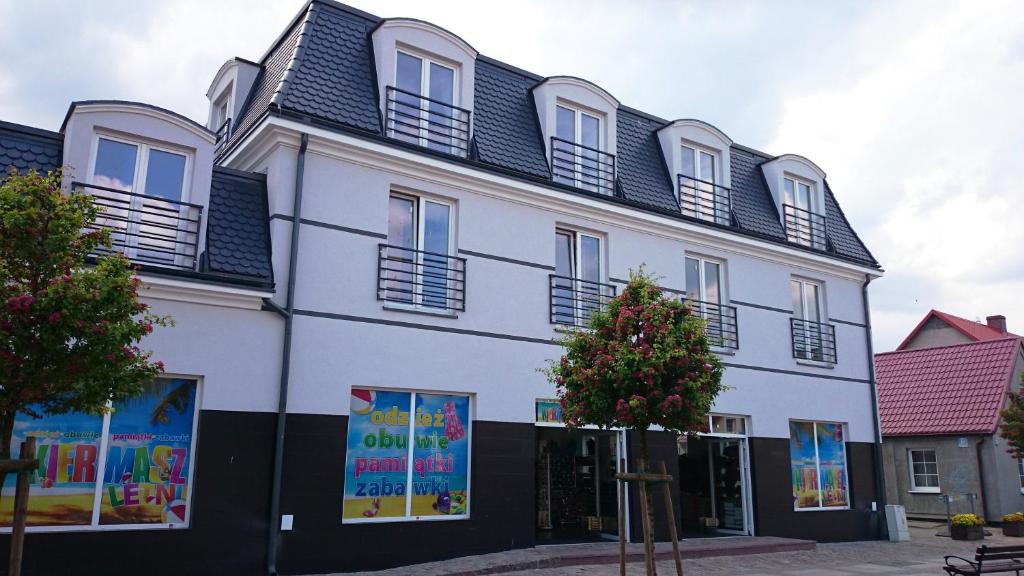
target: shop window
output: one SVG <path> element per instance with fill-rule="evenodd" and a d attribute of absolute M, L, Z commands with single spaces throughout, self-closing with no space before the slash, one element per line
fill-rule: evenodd
<path fill-rule="evenodd" d="M 39 467 L 31 478 L 27 525 L 33 527 L 80 529 L 113 528 L 172 528 L 188 526 L 190 513 L 191 471 L 193 470 L 197 420 L 197 381 L 184 379 L 159 379 L 146 385 L 141 395 L 113 405 L 110 413 L 104 416 L 77 413 L 37 418 L 19 412 L 11 442 L 12 454 L 27 436 L 36 436 Z M 16 475 L 9 474 L 5 480 L 0 501 L 0 526 L 11 526 Z"/>
<path fill-rule="evenodd" d="M 844 425 L 838 423 L 790 421 L 791 476 L 795 510 L 846 509 L 850 506 L 845 447 Z"/>
<path fill-rule="evenodd" d="M 463 519 L 469 516 L 469 483 L 471 430 L 470 397 L 457 395 L 353 388 L 351 393 L 343 508 L 343 523 L 438 519 Z"/>

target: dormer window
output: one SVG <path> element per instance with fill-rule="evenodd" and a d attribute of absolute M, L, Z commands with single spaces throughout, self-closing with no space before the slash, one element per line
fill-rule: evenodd
<path fill-rule="evenodd" d="M 602 140 L 602 120 L 598 115 L 564 104 L 557 104 L 556 109 L 556 130 L 551 142 L 551 155 L 552 175 L 556 182 L 568 184 L 585 190 L 607 194 L 611 194 L 614 189 L 614 156 L 602 152 L 600 148 Z"/>
<path fill-rule="evenodd" d="M 123 253 L 136 263 L 191 269 L 195 267 L 201 208 L 188 202 L 191 156 L 188 152 L 141 141 L 134 141 L 103 134 L 96 137 L 94 159 L 88 184 L 79 185 L 103 211 L 95 225 L 112 231 L 112 249 Z"/>
<path fill-rule="evenodd" d="M 789 241 L 819 249 L 825 249 L 825 222 L 816 205 L 816 196 L 813 183 L 792 176 L 786 175 L 783 179 L 784 197 L 783 208 L 784 226 Z"/>
<path fill-rule="evenodd" d="M 372 31 L 372 39 L 381 108 L 385 124 L 384 131 L 386 136 L 434 151 L 461 157 L 469 156 L 472 126 L 471 111 L 473 107 L 476 51 L 462 39 L 448 31 L 420 20 L 398 18 L 385 20 Z"/>
<path fill-rule="evenodd" d="M 669 170 L 677 179 L 677 195 L 681 212 L 685 216 L 724 225 L 731 225 L 730 160 L 729 150 L 732 142 L 724 133 L 709 124 L 695 120 L 677 120 L 659 130 L 658 136 Z"/>

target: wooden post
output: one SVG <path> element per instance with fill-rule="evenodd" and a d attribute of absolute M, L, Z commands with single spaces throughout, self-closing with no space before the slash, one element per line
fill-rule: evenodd
<path fill-rule="evenodd" d="M 645 561 L 648 576 L 657 576 L 655 556 L 654 533 L 653 534 L 652 512 L 650 509 L 650 496 L 647 476 L 648 472 L 645 459 L 641 458 L 639 465 L 639 485 L 641 505 L 641 513 L 644 536 Z"/>
<path fill-rule="evenodd" d="M 8 576 L 20 576 L 23 552 L 25 526 L 27 517 L 27 510 L 32 468 L 23 468 L 17 471 L 17 477 L 12 530 Z M 19 459 L 23 461 L 34 459 L 36 439 L 30 436 L 21 444 L 20 449 Z"/>
<path fill-rule="evenodd" d="M 665 501 L 669 526 L 669 530 L 672 543 L 676 568 L 677 576 L 683 576 L 683 572 L 677 531 L 671 494 L 671 481 L 663 482 Z M 664 461 L 660 461 L 660 473 L 667 476 L 667 469 Z"/>
<path fill-rule="evenodd" d="M 618 481 L 619 496 L 618 501 L 618 520 L 619 542 L 620 564 L 620 576 L 626 576 L 626 551 L 625 518 L 626 480 L 620 478 Z M 624 473 L 626 469 L 626 460 L 620 457 L 619 462 L 620 473 Z"/>

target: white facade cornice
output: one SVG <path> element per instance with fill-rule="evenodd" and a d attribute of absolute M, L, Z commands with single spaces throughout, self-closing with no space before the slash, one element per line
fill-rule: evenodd
<path fill-rule="evenodd" d="M 139 297 L 145 299 L 165 300 L 224 307 L 257 310 L 262 308 L 264 298 L 269 298 L 274 294 L 270 291 L 242 288 L 184 280 L 142 273 L 138 277 L 143 281 Z"/>
<path fill-rule="evenodd" d="M 297 147 L 300 133 L 309 133 L 309 152 L 387 172 L 519 203 L 524 205 L 541 207 L 642 232 L 733 252 L 858 281 L 882 276 L 881 270 L 747 236 L 581 195 L 572 194 L 498 174 L 371 140 L 278 117 L 269 116 L 245 138 L 225 160 L 224 165 L 249 171 L 278 145 Z"/>

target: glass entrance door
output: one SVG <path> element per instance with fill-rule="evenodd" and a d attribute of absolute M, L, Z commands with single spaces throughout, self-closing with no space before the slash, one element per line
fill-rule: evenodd
<path fill-rule="evenodd" d="M 718 520 L 718 530 L 747 534 L 745 506 L 744 480 L 745 476 L 744 464 L 745 460 L 745 441 L 738 439 L 726 439 L 710 438 L 709 443 L 709 458 L 712 511 L 712 516 Z"/>

